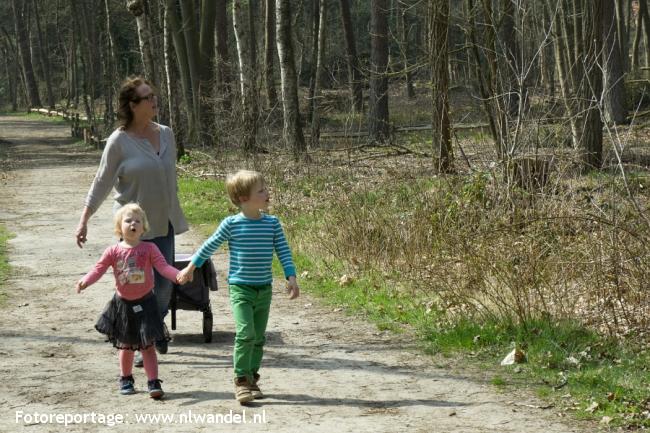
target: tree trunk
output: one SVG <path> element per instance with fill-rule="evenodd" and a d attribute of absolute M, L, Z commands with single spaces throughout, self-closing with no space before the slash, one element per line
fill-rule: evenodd
<path fill-rule="evenodd" d="M 542 84 L 550 98 L 555 98 L 555 76 L 554 53 L 553 44 L 549 43 L 543 47 L 540 59 L 541 65 Z M 541 4 L 542 12 L 542 32 L 552 34 L 552 22 L 550 18 L 550 14 L 546 4 Z"/>
<path fill-rule="evenodd" d="M 308 99 L 307 122 L 311 122 L 313 117 L 313 101 L 315 92 L 318 55 L 319 44 L 318 46 L 320 19 L 320 9 L 321 0 L 312 0 L 312 10 L 313 14 L 312 17 L 313 21 L 312 30 L 312 48 L 310 64 L 310 73 L 309 82 Z M 323 0 L 324 3 L 327 0 Z"/>
<path fill-rule="evenodd" d="M 258 108 L 257 69 L 256 42 L 252 6 L 247 0 L 233 0 L 233 24 L 236 38 L 239 63 L 242 119 L 243 123 L 243 146 L 245 151 L 249 153 L 255 151 L 256 147 Z"/>
<path fill-rule="evenodd" d="M 635 36 L 633 41 L 632 52 L 632 63 L 631 67 L 633 71 L 638 71 L 639 67 L 639 49 L 642 32 L 643 22 L 643 15 L 640 10 L 642 4 L 646 4 L 645 0 L 639 0 L 639 10 L 637 13 L 635 24 Z"/>
<path fill-rule="evenodd" d="M 306 154 L 306 148 L 301 123 L 298 98 L 297 80 L 293 47 L 291 23 L 291 4 L 290 0 L 276 0 L 277 38 L 277 48 L 280 61 L 281 83 L 282 98 L 284 119 L 284 128 L 283 133 L 284 139 L 288 147 L 293 151 L 295 159 Z"/>
<path fill-rule="evenodd" d="M 118 79 L 115 64 L 116 63 L 115 48 L 111 18 L 111 13 L 109 0 L 104 0 L 104 5 L 106 16 L 105 22 L 106 44 L 105 50 L 104 85 L 104 98 L 105 102 L 104 125 L 105 130 L 109 130 L 112 125 L 114 116 L 113 100 L 114 84 Z"/>
<path fill-rule="evenodd" d="M 623 71 L 627 71 L 628 59 L 628 36 L 627 34 L 629 29 L 626 23 L 626 17 L 625 10 L 626 0 L 615 0 L 617 35 L 618 49 L 621 56 L 623 67 Z"/>
<path fill-rule="evenodd" d="M 40 15 L 38 11 L 38 5 L 37 0 L 33 0 L 34 15 L 37 28 L 38 48 L 38 54 L 41 64 L 41 68 L 43 71 L 43 75 L 46 85 L 46 91 L 48 103 L 48 106 L 51 110 L 55 108 L 55 99 L 52 86 L 52 71 L 50 65 L 50 58 L 49 60 L 50 52 L 49 47 L 43 37 Z"/>
<path fill-rule="evenodd" d="M 184 141 L 188 134 L 185 133 L 185 128 L 181 127 L 180 103 L 175 100 L 175 90 L 178 85 L 178 72 L 172 60 L 173 54 L 172 30 L 169 18 L 169 11 L 166 6 L 163 13 L 163 43 L 165 71 L 168 98 L 167 102 L 170 115 L 170 127 L 174 130 L 176 139 L 177 149 L 177 158 L 182 157 L 185 153 Z M 186 95 L 183 90 L 182 94 Z"/>
<path fill-rule="evenodd" d="M 93 11 L 89 10 L 90 4 L 85 1 L 80 2 L 76 0 L 77 7 L 81 10 L 82 22 L 79 23 L 85 39 L 82 43 L 82 47 L 84 48 L 86 57 L 86 68 L 89 82 L 87 86 L 89 98 L 90 98 L 89 104 L 94 116 L 94 100 L 101 96 L 101 84 L 103 76 L 101 66 L 101 55 L 100 44 L 98 39 L 97 22 L 101 19 L 102 9 L 95 10 L 94 1 L 92 5 Z"/>
<path fill-rule="evenodd" d="M 567 10 L 562 8 L 555 14 L 554 27 L 554 48 L 556 68 L 558 75 L 558 80 L 566 111 L 570 118 L 569 122 L 574 146 L 577 146 L 577 141 L 578 133 L 574 115 L 578 110 L 575 103 L 575 89 L 576 87 L 572 78 L 573 73 L 569 60 L 571 57 L 567 51 L 567 46 L 566 39 L 569 37 L 567 33 L 567 27 L 565 23 L 568 19 L 566 14 Z M 552 0 L 546 0 L 547 6 L 552 12 L 554 5 Z"/>
<path fill-rule="evenodd" d="M 312 146 L 316 146 L 319 140 L 320 132 L 320 121 L 319 104 L 323 85 L 322 80 L 326 41 L 326 36 L 327 28 L 326 24 L 327 16 L 327 2 L 324 0 L 320 2 L 319 21 L 319 29 L 317 43 L 317 50 L 318 54 L 316 64 L 314 75 L 314 93 L 311 102 L 312 110 L 311 127 L 311 140 Z"/>
<path fill-rule="evenodd" d="M 264 80 L 267 99 L 267 108 L 270 110 L 274 109 L 278 103 L 274 77 L 274 66 L 276 38 L 275 0 L 266 0 L 265 7 L 265 46 L 264 69 Z"/>
<path fill-rule="evenodd" d="M 431 67 L 432 87 L 432 140 L 433 152 L 437 157 L 437 166 L 439 172 L 447 173 L 453 170 L 450 126 L 448 89 L 449 85 L 448 58 L 448 33 L 449 11 L 449 0 L 438 0 L 430 3 L 430 21 L 429 59 Z"/>
<path fill-rule="evenodd" d="M 525 95 L 525 91 L 521 85 L 524 83 L 517 78 L 521 71 L 520 64 L 520 49 L 518 41 L 518 34 L 515 27 L 515 3 L 511 0 L 502 0 L 502 11 L 500 33 L 501 46 L 504 48 L 504 56 L 506 64 L 501 73 L 505 74 L 504 80 L 508 87 L 505 89 L 504 98 L 504 105 L 509 116 L 515 117 L 519 111 L 519 105 L 522 99 Z"/>
<path fill-rule="evenodd" d="M 340 0 L 341 16 L 346 46 L 347 59 L 350 87 L 352 98 L 352 106 L 355 111 L 359 113 L 363 113 L 363 99 L 362 76 L 359 64 L 356 47 L 356 41 L 352 24 L 349 0 Z"/>
<path fill-rule="evenodd" d="M 174 49 L 176 53 L 178 68 L 180 72 L 182 92 L 186 110 L 188 122 L 188 132 L 187 137 L 190 142 L 196 143 L 199 141 L 198 128 L 199 119 L 196 114 L 194 103 L 192 80 L 190 74 L 190 67 L 185 39 L 185 33 L 181 27 L 180 13 L 178 9 L 177 0 L 166 0 L 166 12 L 167 22 L 172 37 Z"/>
<path fill-rule="evenodd" d="M 157 84 L 154 61 L 154 55 L 152 45 L 152 35 L 149 23 L 146 0 L 127 0 L 126 6 L 128 11 L 134 16 L 136 20 L 139 44 L 145 78 L 153 83 Z"/>
<path fill-rule="evenodd" d="M 389 137 L 388 86 L 387 72 L 388 56 L 388 0 L 371 0 L 371 22 L 370 26 L 371 42 L 370 77 L 369 108 L 368 122 L 369 140 L 374 143 L 384 143 Z"/>
<path fill-rule="evenodd" d="M 605 113 L 607 121 L 617 124 L 622 124 L 627 122 L 627 111 L 625 105 L 626 98 L 625 94 L 624 73 L 624 69 L 622 57 L 619 48 L 619 43 L 620 39 L 617 34 L 618 27 L 615 17 L 614 5 L 609 1 L 603 1 L 603 25 L 602 30 L 604 46 L 603 54 L 604 72 L 604 85 L 605 92 L 604 97 L 605 109 Z"/>
<path fill-rule="evenodd" d="M 186 58 L 189 68 L 189 75 L 191 83 L 192 95 L 192 108 L 194 112 L 194 116 L 197 120 L 195 127 L 197 127 L 197 138 L 201 139 L 203 135 L 199 132 L 202 128 L 201 122 L 200 83 L 200 69 L 199 32 L 197 29 L 196 12 L 193 1 L 181 1 L 180 2 L 181 7 L 182 27 L 186 51 Z"/>
<path fill-rule="evenodd" d="M 215 126 L 216 124 L 214 103 L 216 71 L 215 68 L 215 32 L 217 5 L 214 0 L 203 0 L 201 4 L 199 47 L 199 85 L 198 90 L 200 107 L 199 111 L 201 116 L 201 141 L 203 145 L 212 145 L 216 134 Z"/>
<path fill-rule="evenodd" d="M 78 77 L 77 62 L 78 53 L 77 39 L 74 35 L 74 30 L 70 32 L 70 44 L 68 66 L 67 70 L 69 70 L 68 79 L 68 95 L 66 103 L 66 108 L 69 108 L 72 104 L 76 108 L 78 105 L 78 84 L 77 75 Z M 73 25 L 73 29 L 77 26 Z"/>
<path fill-rule="evenodd" d="M 647 0 L 639 0 L 639 12 L 642 16 L 644 31 L 645 53 L 646 62 L 646 66 L 650 66 L 650 14 L 648 10 Z"/>
<path fill-rule="evenodd" d="M 585 37 L 583 42 L 585 50 L 585 61 L 584 65 L 585 79 L 589 80 L 589 85 L 582 86 L 585 92 L 581 99 L 587 104 L 582 111 L 585 117 L 580 147 L 583 165 L 584 169 L 601 168 L 602 164 L 602 147 L 603 137 L 602 130 L 603 126 L 598 103 L 603 89 L 602 74 L 600 67 L 603 46 L 602 39 L 603 17 L 603 3 L 611 0 L 584 0 L 588 2 L 584 10 L 588 12 L 588 17 L 585 21 Z"/>
<path fill-rule="evenodd" d="M 222 103 L 222 108 L 224 112 L 229 112 L 231 108 L 232 98 L 232 76 L 229 57 L 228 46 L 228 37 L 227 8 L 226 6 L 227 0 L 216 0 L 217 5 L 216 24 L 216 43 L 217 65 L 218 85 L 219 93 Z"/>
<path fill-rule="evenodd" d="M 96 79 L 97 72 L 100 71 L 100 62 L 96 61 L 97 55 L 95 52 L 97 47 L 94 36 L 94 18 L 90 18 L 90 11 L 88 11 L 86 2 L 81 2 L 79 9 L 81 12 L 81 20 L 75 21 L 78 26 L 76 30 L 81 43 L 80 48 L 81 55 L 79 56 L 83 79 L 83 95 L 82 95 L 85 113 L 92 129 L 96 128 L 96 118 L 95 101 L 96 95 L 100 95 L 98 83 L 101 83 L 101 77 Z M 76 0 L 71 0 L 71 5 L 74 6 Z"/>
<path fill-rule="evenodd" d="M 474 0 L 466 0 L 467 17 L 469 24 L 469 47 L 475 62 L 475 74 L 478 85 L 479 93 L 483 102 L 483 108 L 488 121 L 491 134 L 494 139 L 498 157 L 501 158 L 502 154 L 501 150 L 499 134 L 497 127 L 496 115 L 493 111 L 493 98 L 488 90 L 488 84 L 491 80 L 489 77 L 489 70 L 483 67 L 484 63 L 480 54 L 479 47 L 476 36 L 477 28 L 475 15 L 477 12 L 474 4 Z"/>
<path fill-rule="evenodd" d="M 26 2 L 19 4 L 18 0 L 12 0 L 12 6 L 17 47 L 24 76 L 27 92 L 29 107 L 41 107 L 41 102 L 37 84 L 31 60 L 28 34 L 24 19 L 23 12 L 26 6 Z"/>
<path fill-rule="evenodd" d="M 409 35 L 407 15 L 410 6 L 407 3 L 406 8 L 401 7 L 402 0 L 397 0 L 395 3 L 397 19 L 397 33 L 400 43 L 400 51 L 402 59 L 402 63 L 407 98 L 412 99 L 415 97 L 415 93 L 412 79 L 412 75 L 409 69 Z"/>
<path fill-rule="evenodd" d="M 10 37 L 3 28 L 3 32 L 5 36 L 2 52 L 3 53 L 5 72 L 7 77 L 7 81 L 9 93 L 9 97 L 12 109 L 14 112 L 18 110 L 18 102 L 17 100 L 19 76 L 20 72 L 19 67 L 19 60 L 16 48 L 12 45 Z"/>

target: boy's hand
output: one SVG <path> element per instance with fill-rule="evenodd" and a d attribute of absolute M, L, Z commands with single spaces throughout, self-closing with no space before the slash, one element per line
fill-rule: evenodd
<path fill-rule="evenodd" d="M 193 280 L 193 276 L 194 270 L 195 269 L 194 265 L 190 263 L 183 269 L 178 273 L 177 278 L 178 283 L 182 285 Z"/>
<path fill-rule="evenodd" d="M 295 275 L 288 278 L 287 289 L 287 291 L 289 295 L 289 299 L 292 300 L 298 298 L 300 291 L 299 287 L 297 283 Z"/>
<path fill-rule="evenodd" d="M 87 288 L 87 284 L 82 280 L 78 280 L 76 284 L 76 292 L 79 293 L 83 290 Z"/>

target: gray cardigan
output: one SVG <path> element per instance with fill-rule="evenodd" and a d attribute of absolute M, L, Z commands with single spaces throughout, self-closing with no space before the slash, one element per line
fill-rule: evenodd
<path fill-rule="evenodd" d="M 108 137 L 97 173 L 86 198 L 85 204 L 94 214 L 114 186 L 116 192 L 114 199 L 114 210 L 129 202 L 139 203 L 147 214 L 150 230 L 143 235 L 144 240 L 166 235 L 168 231 L 168 220 L 172 225 L 176 234 L 182 233 L 188 230 L 188 226 L 180 206 L 177 195 L 176 162 L 177 150 L 172 130 L 167 126 L 156 124 L 160 130 L 160 151 L 157 155 L 148 140 L 135 138 L 118 128 Z"/>

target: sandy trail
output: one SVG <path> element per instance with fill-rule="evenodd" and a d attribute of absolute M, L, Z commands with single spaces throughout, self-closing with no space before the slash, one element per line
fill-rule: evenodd
<path fill-rule="evenodd" d="M 4 155 L 0 177 L 0 222 L 16 235 L 10 242 L 11 264 L 16 271 L 7 283 L 10 298 L 0 312 L 0 431 L 63 432 L 56 415 L 80 418 L 66 430 L 72 432 L 100 430 L 142 432 L 162 427 L 167 431 L 371 432 L 575 432 L 595 430 L 587 425 L 567 424 L 552 411 L 512 405 L 512 399 L 524 404 L 538 405 L 532 398 L 497 393 L 480 374 L 453 370 L 442 361 L 418 353 L 403 337 L 377 331 L 372 325 L 322 306 L 305 294 L 296 301 L 289 301 L 280 286 L 275 287 L 261 386 L 269 397 L 243 409 L 233 398 L 231 355 L 234 335 L 225 286 L 225 256 L 215 256 L 221 290 L 211 293 L 215 318 L 213 343 L 203 344 L 200 313 L 180 311 L 169 353 L 160 357 L 160 373 L 167 396 L 162 402 L 152 401 L 144 391 L 146 381 L 143 370 L 135 369 L 137 395 L 121 396 L 117 391 L 118 364 L 115 350 L 93 329 L 94 321 L 112 293 L 112 275 L 107 275 L 81 295 L 74 293 L 74 282 L 98 259 L 104 248 L 112 242 L 111 206 L 108 200 L 90 221 L 88 243 L 82 251 L 75 246 L 73 236 L 81 207 L 100 155 L 70 144 L 68 127 L 45 122 L 0 116 L 0 150 Z M 202 241 L 192 231 L 177 238 L 177 250 L 190 252 Z M 246 423 L 234 423 L 230 415 L 241 415 Z M 110 426 L 116 416 L 123 416 L 123 423 Z M 164 414 L 168 419 L 137 419 Z M 52 416 L 51 422 L 41 423 L 42 415 Z"/>

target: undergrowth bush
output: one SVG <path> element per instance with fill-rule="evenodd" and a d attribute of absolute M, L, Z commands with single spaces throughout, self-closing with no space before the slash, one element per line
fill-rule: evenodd
<path fill-rule="evenodd" d="M 368 184 L 348 180 L 339 182 L 329 198 L 319 204 L 318 228 L 310 232 L 300 230 L 294 234 L 312 253 L 348 263 L 351 272 L 380 271 L 399 274 L 401 280 L 409 282 L 406 288 L 419 296 L 426 294 L 439 310 L 449 313 L 442 319 L 450 321 L 470 317 L 485 321 L 501 320 L 524 324 L 541 318 L 576 319 L 609 334 L 645 333 L 648 325 L 649 299 L 646 282 L 649 278 L 647 237 L 641 220 L 628 203 L 612 199 L 620 185 L 611 177 L 592 180 L 587 185 L 559 183 L 543 193 L 504 188 L 496 172 L 478 172 L 471 175 L 442 178 L 397 180 L 393 178 Z M 300 188 L 310 190 L 303 182 Z"/>

